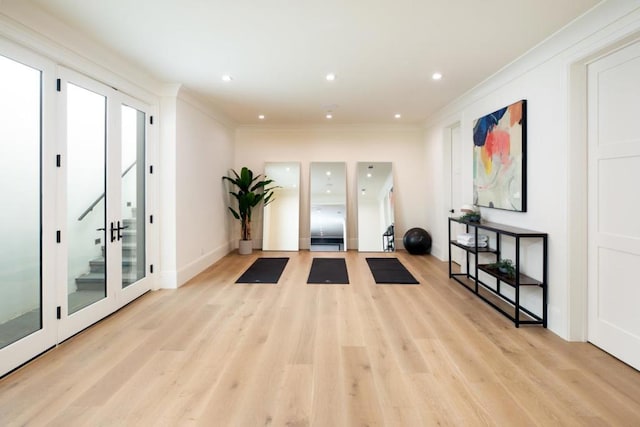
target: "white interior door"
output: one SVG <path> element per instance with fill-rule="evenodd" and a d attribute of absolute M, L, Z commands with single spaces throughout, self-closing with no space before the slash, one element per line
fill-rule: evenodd
<path fill-rule="evenodd" d="M 588 329 L 589 341 L 634 367 L 640 370 L 640 317 L 637 312 L 640 299 L 640 278 L 637 267 L 640 263 L 640 222 L 637 217 L 640 210 L 640 129 L 637 122 L 640 117 L 640 43 L 636 43 L 592 63 L 588 68 L 589 148 L 588 184 L 589 188 L 589 214 Z"/>
<path fill-rule="evenodd" d="M 462 176 L 462 152 L 461 131 L 459 123 L 450 128 L 450 146 L 451 168 L 450 209 L 450 213 L 454 216 L 461 216 L 460 208 L 462 205 Z M 462 249 L 455 247 L 451 247 L 452 261 L 462 266 L 464 257 Z M 460 224 L 456 223 L 452 225 L 452 238 L 455 239 L 458 233 L 465 232 L 464 226 Z"/>

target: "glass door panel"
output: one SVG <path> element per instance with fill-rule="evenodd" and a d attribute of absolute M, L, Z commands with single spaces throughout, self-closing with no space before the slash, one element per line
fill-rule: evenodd
<path fill-rule="evenodd" d="M 68 82 L 67 87 L 67 222 L 68 262 L 67 286 L 68 313 L 72 314 L 106 297 L 106 255 L 105 246 L 107 242 L 105 194 L 106 188 L 105 153 L 106 145 L 106 97 Z"/>
<path fill-rule="evenodd" d="M 122 129 L 121 152 L 121 195 L 122 205 L 121 216 L 124 229 L 121 233 L 122 239 L 121 251 L 122 259 L 122 288 L 126 287 L 145 277 L 145 187 L 145 113 L 129 106 L 121 105 L 121 125 Z"/>
<path fill-rule="evenodd" d="M 0 128 L 0 196 L 3 201 L 0 211 L 0 349 L 5 347 L 41 329 L 42 323 L 41 246 L 41 104 L 41 71 L 32 68 L 0 55 L 0 106 L 2 121 Z"/>

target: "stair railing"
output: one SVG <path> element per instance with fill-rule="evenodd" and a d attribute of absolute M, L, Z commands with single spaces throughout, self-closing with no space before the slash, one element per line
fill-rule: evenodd
<path fill-rule="evenodd" d="M 105 196 L 106 194 L 104 191 L 94 202 L 90 204 L 88 208 L 82 213 L 78 219 L 78 221 L 82 221 L 93 209 Z M 135 166 L 137 161 L 135 161 L 125 169 L 121 175 L 121 179 L 122 178 Z"/>

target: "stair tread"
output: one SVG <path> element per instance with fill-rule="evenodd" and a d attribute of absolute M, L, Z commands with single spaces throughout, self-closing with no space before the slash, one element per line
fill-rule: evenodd
<path fill-rule="evenodd" d="M 122 264 L 124 264 L 128 265 L 136 263 L 137 259 L 136 257 L 122 257 Z M 89 261 L 89 264 L 98 265 L 102 265 L 105 263 L 105 259 L 102 257 L 98 257 L 100 258 L 96 258 Z"/>
<path fill-rule="evenodd" d="M 104 273 L 98 273 L 88 272 L 90 273 L 85 273 L 79 276 L 75 279 L 76 283 L 91 283 L 102 282 L 106 279 Z M 136 271 L 132 273 L 123 273 L 123 278 L 133 278 L 137 277 Z"/>
<path fill-rule="evenodd" d="M 137 235 L 137 231 L 136 227 L 137 221 L 137 217 L 132 218 L 126 218 L 122 220 L 122 224 L 126 227 L 121 232 L 123 239 L 121 245 L 122 255 L 122 266 L 126 267 L 136 267 L 138 260 L 136 253 L 138 247 L 136 239 L 132 238 Z M 104 255 L 106 246 L 102 245 L 101 250 L 103 255 L 93 259 L 89 260 L 90 271 L 75 278 L 75 282 L 80 287 L 86 288 L 97 285 L 103 284 L 105 280 L 105 274 L 104 270 L 105 264 L 105 260 Z M 123 280 L 128 281 L 133 281 L 137 280 L 137 273 L 130 268 L 126 268 L 122 273 Z"/>

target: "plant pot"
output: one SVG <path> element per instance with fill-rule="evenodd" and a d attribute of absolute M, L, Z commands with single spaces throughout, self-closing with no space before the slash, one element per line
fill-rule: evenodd
<path fill-rule="evenodd" d="M 253 245 L 252 240 L 239 240 L 239 244 L 238 253 L 241 255 L 249 255 L 252 253 Z"/>

